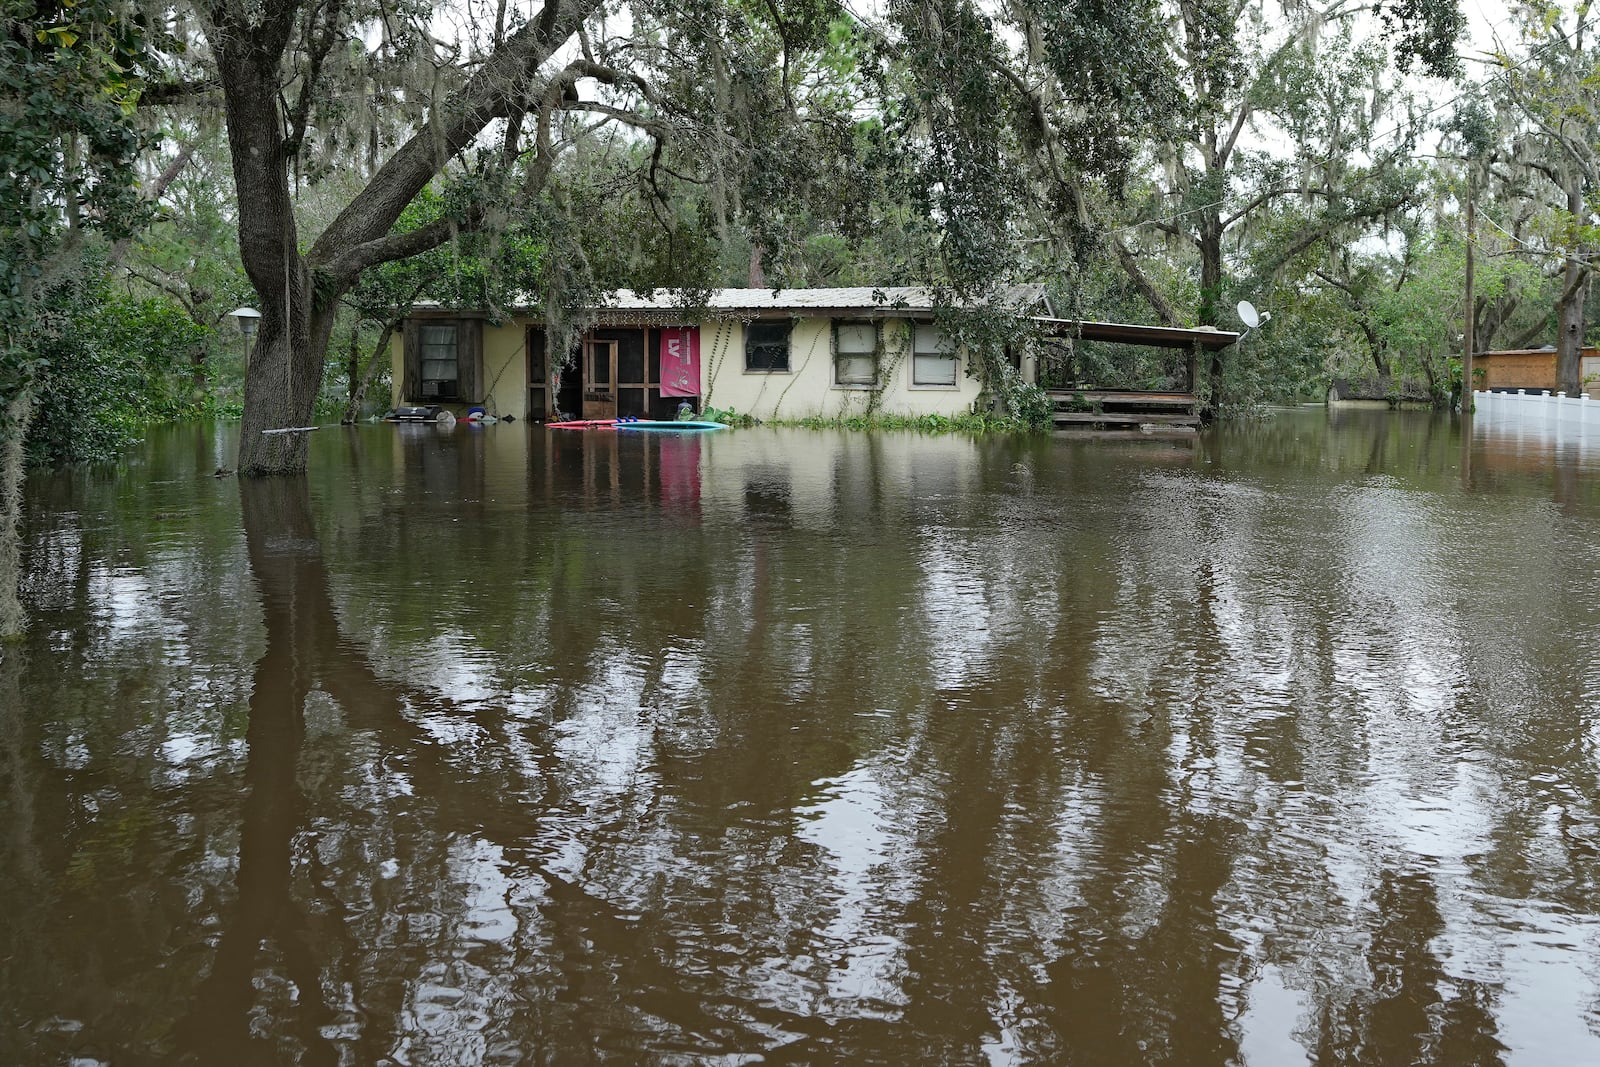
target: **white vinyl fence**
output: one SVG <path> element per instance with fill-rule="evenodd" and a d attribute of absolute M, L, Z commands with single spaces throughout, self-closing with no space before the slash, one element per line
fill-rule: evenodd
<path fill-rule="evenodd" d="M 1533 394 L 1525 391 L 1509 392 L 1473 391 L 1475 421 L 1489 429 L 1502 429 L 1510 431 L 1541 431 L 1558 439 L 1585 440 L 1600 443 L 1600 400 L 1584 395 L 1569 397 L 1565 393 L 1547 394 Z"/>

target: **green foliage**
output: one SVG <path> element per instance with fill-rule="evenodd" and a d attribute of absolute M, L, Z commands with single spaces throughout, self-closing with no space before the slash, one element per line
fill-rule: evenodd
<path fill-rule="evenodd" d="M 419 300 L 433 300 L 445 306 L 498 308 L 510 305 L 525 294 L 528 280 L 537 276 L 546 263 L 546 246 L 541 238 L 518 219 L 510 225 L 485 230 L 461 229 L 451 241 L 421 254 L 385 264 L 365 273 L 349 301 L 363 311 L 381 319 L 383 311 L 404 308 Z M 409 233 L 441 218 L 459 218 L 472 196 L 463 182 L 449 182 L 441 188 L 427 188 L 403 211 L 392 232 L 399 234 Z"/>
<path fill-rule="evenodd" d="M 1387 35 L 1397 44 L 1397 63 L 1402 72 L 1408 71 L 1414 61 L 1427 73 L 1439 78 L 1452 78 L 1461 75 L 1461 62 L 1456 45 L 1467 29 L 1467 19 L 1456 0 L 1389 0 L 1376 8 L 1385 26 Z"/>
<path fill-rule="evenodd" d="M 794 426 L 809 429 L 834 429 L 892 431 L 907 431 L 928 434 L 939 434 L 955 432 L 972 434 L 1028 432 L 1038 428 L 1018 418 L 986 414 L 968 413 L 950 416 L 936 414 L 902 415 L 877 413 L 825 417 L 813 416 L 790 420 L 775 420 L 773 425 Z"/>
<path fill-rule="evenodd" d="M 89 268 L 53 286 L 41 299 L 39 313 L 48 324 L 39 353 L 38 412 L 28 439 L 29 459 L 37 464 L 110 460 L 145 425 L 211 413 L 195 404 L 187 389 L 190 349 L 207 341 L 207 333 L 167 300 L 131 298 L 113 293 L 93 260 Z"/>
<path fill-rule="evenodd" d="M 109 0 L 42 0 L 36 4 L 9 0 L 0 9 L 5 31 L 0 36 L 0 257 L 5 271 L 0 292 L 0 322 L 16 322 L 26 315 L 28 289 L 41 279 L 46 261 L 64 236 L 62 225 L 102 230 L 114 238 L 133 231 L 147 214 L 134 184 L 132 167 L 145 141 L 130 120 L 139 96 L 146 43 L 140 19 Z"/>
<path fill-rule="evenodd" d="M 727 426 L 748 428 L 757 424 L 757 420 L 752 415 L 740 413 L 731 408 L 723 409 L 707 406 L 702 413 L 702 418 L 708 421 L 719 422 Z"/>
<path fill-rule="evenodd" d="M 88 234 L 97 231 L 115 239 L 133 232 L 148 216 L 134 179 L 134 163 L 145 142 L 131 120 L 141 87 L 147 44 L 140 19 L 109 0 L 44 1 L 40 3 L 6 2 L 0 8 L 5 30 L 0 33 L 0 413 L 47 371 L 60 379 L 81 373 L 86 382 L 95 376 L 89 370 L 66 365 L 82 351 L 72 333 L 76 292 L 96 290 L 96 264 L 84 259 Z M 0 440 L 26 430 L 24 426 L 0 425 Z"/>

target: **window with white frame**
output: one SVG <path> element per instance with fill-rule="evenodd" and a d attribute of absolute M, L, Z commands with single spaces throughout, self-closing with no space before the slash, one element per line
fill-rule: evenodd
<path fill-rule="evenodd" d="M 835 384 L 842 387 L 870 388 L 878 385 L 877 364 L 878 328 L 874 322 L 835 322 L 834 327 L 834 348 Z"/>
<path fill-rule="evenodd" d="M 915 324 L 913 329 L 912 382 L 913 386 L 942 387 L 953 387 L 957 386 L 958 359 L 954 343 L 940 330 L 932 324 Z"/>

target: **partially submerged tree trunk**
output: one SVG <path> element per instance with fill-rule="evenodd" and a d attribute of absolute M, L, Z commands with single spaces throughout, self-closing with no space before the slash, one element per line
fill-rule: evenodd
<path fill-rule="evenodd" d="M 1222 286 L 1222 226 L 1215 209 L 1205 213 L 1197 246 L 1200 256 L 1200 290 L 1198 316 L 1200 326 L 1217 326 L 1219 317 L 1218 307 Z M 1209 420 L 1215 418 L 1220 411 L 1224 393 L 1224 351 L 1221 347 L 1212 349 L 1208 370 L 1208 383 L 1207 394 L 1202 405 L 1202 415 Z"/>
<path fill-rule="evenodd" d="M 15 639 L 25 631 L 26 615 L 20 600 L 21 552 L 20 529 L 25 469 L 25 440 L 32 421 L 34 406 L 33 383 L 29 381 L 22 384 L 6 406 L 0 425 L 0 483 L 0 640 Z"/>
<path fill-rule="evenodd" d="M 219 30 L 219 66 L 224 88 L 228 134 L 238 202 L 241 259 L 261 302 L 258 331 L 247 369 L 238 469 L 241 475 L 298 473 L 305 469 L 307 444 L 304 434 L 263 434 L 262 430 L 308 424 L 321 381 L 322 357 L 332 316 L 323 316 L 321 338 L 316 336 L 308 273 L 298 249 L 298 234 L 289 187 L 288 154 L 279 99 L 278 68 L 294 24 L 291 18 L 271 19 L 253 33 Z"/>
<path fill-rule="evenodd" d="M 1574 249 L 1567 254 L 1563 276 L 1564 284 L 1557 306 L 1558 323 L 1556 369 L 1557 387 L 1572 397 L 1582 390 L 1581 356 L 1584 338 L 1586 296 L 1589 285 L 1589 271 Z M 1568 212 L 1576 219 L 1584 207 L 1582 184 L 1574 179 L 1567 188 Z"/>

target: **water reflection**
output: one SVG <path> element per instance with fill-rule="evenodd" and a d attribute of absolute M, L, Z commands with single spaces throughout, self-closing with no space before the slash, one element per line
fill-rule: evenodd
<path fill-rule="evenodd" d="M 368 428 L 321 438 L 308 481 L 234 484 L 209 478 L 214 438 L 158 437 L 117 476 L 76 473 L 30 487 L 31 639 L 1 659 L 0 863 L 0 1000 L 23 1025 L 0 1031 L 0 1062 L 489 1062 L 1532 1063 L 1595 1059 L 1600 720 L 1584 650 L 1596 636 L 1597 517 L 1582 452 L 1545 457 L 1576 470 L 1575 483 L 1494 439 L 1465 438 L 1448 419 L 1314 414 L 1229 430 L 1185 448 L 751 431 L 707 436 L 560 434 L 540 428 Z"/>

